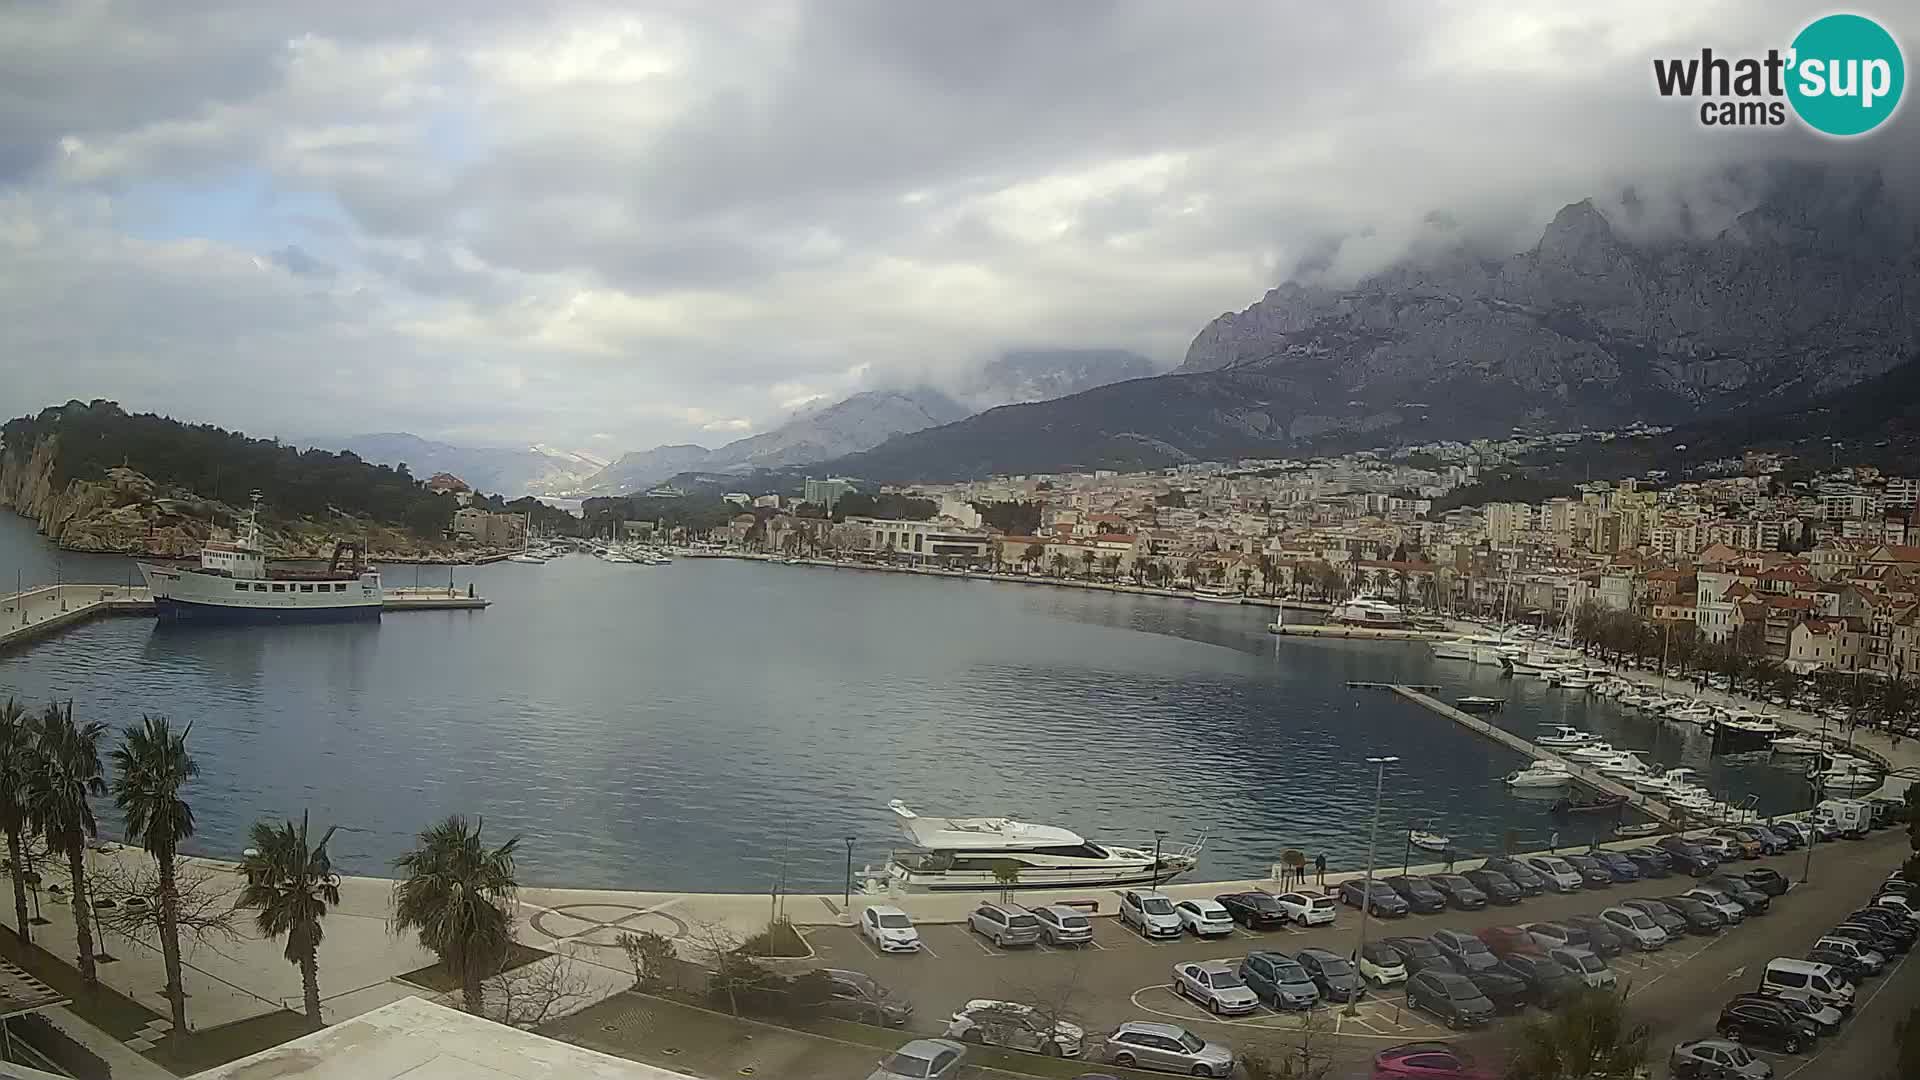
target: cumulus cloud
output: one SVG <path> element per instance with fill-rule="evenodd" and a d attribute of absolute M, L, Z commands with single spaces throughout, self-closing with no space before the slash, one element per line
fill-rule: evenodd
<path fill-rule="evenodd" d="M 1498 251 L 1527 246 L 1560 205 L 1593 195 L 1639 230 L 1717 228 L 1751 197 L 1725 167 L 1778 156 L 1835 157 L 1917 145 L 1911 106 L 1863 150 L 1788 132 L 1705 133 L 1685 106 L 1654 95 L 1649 59 L 1711 46 L 1727 52 L 1779 45 L 1817 10 L 1791 3 L 1433 4 L 1266 5 L 1075 0 L 932 5 L 870 0 L 626 4 L 469 2 L 429 5 L 81 1 L 0 11 L 0 407 L 15 413 L 68 397 L 102 396 L 250 429 L 328 432 L 405 429 L 452 440 L 636 446 L 739 435 L 849 390 L 949 375 L 1007 347 L 1132 347 L 1171 367 L 1204 322 L 1291 276 L 1345 282 L 1417 251 L 1463 243 Z M 1910 14 L 1894 13 L 1896 35 L 1916 41 Z"/>

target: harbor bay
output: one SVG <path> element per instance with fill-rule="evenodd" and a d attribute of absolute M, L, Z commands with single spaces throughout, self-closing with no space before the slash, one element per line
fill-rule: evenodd
<path fill-rule="evenodd" d="M 82 625 L 0 658 L 0 698 L 75 700 L 76 713 L 120 727 L 149 712 L 195 723 L 197 853 L 233 858 L 255 817 L 301 813 L 344 827 L 334 853 L 346 871 L 379 875 L 424 822 L 453 811 L 482 814 L 490 831 L 525 833 L 523 876 L 537 884 L 711 891 L 830 890 L 842 885 L 849 836 L 856 871 L 901 843 L 886 801 L 896 798 L 925 813 L 1000 814 L 1071 828 L 1101 841 L 1150 846 L 1157 828 L 1172 845 L 1208 838 L 1192 880 L 1261 877 L 1290 848 L 1352 870 L 1365 862 L 1374 778 L 1363 757 L 1396 754 L 1381 807 L 1378 862 L 1397 865 L 1410 825 L 1446 832 L 1462 855 L 1496 850 L 1508 834 L 1537 845 L 1558 829 L 1569 844 L 1609 822 L 1555 825 L 1544 802 L 1511 796 L 1498 781 L 1525 759 L 1399 697 L 1348 681 L 1439 685 L 1444 700 L 1471 693 L 1510 699 L 1492 721 L 1525 737 L 1541 724 L 1572 724 L 1663 762 L 1698 767 L 1718 794 L 1755 797 L 1762 812 L 1804 808 L 1807 788 L 1796 770 L 1755 757 L 1712 758 L 1700 731 L 1625 713 L 1609 701 L 1430 657 L 1425 643 L 1274 637 L 1271 610 L 1157 597 L 712 559 L 648 568 L 574 557 L 539 566 L 388 568 L 388 585 L 470 585 L 496 602 L 488 612 L 422 612 L 359 625 L 178 628 L 131 616 Z M 127 560 L 57 553 L 18 518 L 0 518 L 0 570 L 17 569 L 24 583 L 126 581 Z"/>

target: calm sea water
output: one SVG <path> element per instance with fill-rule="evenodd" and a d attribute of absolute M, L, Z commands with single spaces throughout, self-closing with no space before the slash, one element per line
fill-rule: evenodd
<path fill-rule="evenodd" d="M 1424 645 L 1278 639 L 1265 631 L 1269 610 L 1008 584 L 713 560 L 646 568 L 573 556 L 542 566 L 387 568 L 387 584 L 470 582 L 496 602 L 488 612 L 394 613 L 375 625 L 184 629 L 130 617 L 98 621 L 0 659 L 0 697 L 75 699 L 77 714 L 121 726 L 150 711 L 193 723 L 200 853 L 234 856 L 252 820 L 310 810 L 316 822 L 343 826 L 335 857 L 351 872 L 380 873 L 423 823 L 454 810 L 483 816 L 492 833 L 524 832 L 523 876 L 542 885 L 759 891 L 784 874 L 791 888 L 838 888 L 851 835 L 857 864 L 881 861 L 898 838 L 885 802 L 895 797 L 926 813 L 1005 814 L 1073 828 L 1095 838 L 1150 846 L 1156 827 L 1174 844 L 1207 834 L 1201 877 L 1262 875 L 1286 848 L 1325 853 L 1336 867 L 1363 864 L 1375 784 L 1367 755 L 1393 754 L 1381 812 L 1381 863 L 1399 862 L 1405 828 L 1428 819 L 1463 851 L 1496 849 L 1507 829 L 1539 842 L 1553 827 L 1542 802 L 1510 796 L 1496 780 L 1521 759 L 1383 691 L 1347 689 L 1349 679 L 1443 684 L 1443 697 L 1482 692 L 1512 699 L 1499 722 L 1525 734 L 1541 723 L 1568 723 L 1707 771 L 1715 790 L 1758 794 L 1763 809 L 1797 809 L 1806 797 L 1794 774 L 1759 762 L 1710 761 L 1704 737 L 1530 680 L 1498 680 L 1488 669 L 1430 660 Z M 57 553 L 23 519 L 0 513 L 0 580 L 127 582 L 128 560 Z M 119 835 L 108 806 L 102 828 Z"/>

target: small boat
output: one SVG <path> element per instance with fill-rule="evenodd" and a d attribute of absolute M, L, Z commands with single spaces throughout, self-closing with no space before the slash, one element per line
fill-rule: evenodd
<path fill-rule="evenodd" d="M 1413 846 L 1425 850 L 1438 852 L 1447 850 L 1451 844 L 1451 837 L 1419 828 L 1408 830 L 1408 842 Z"/>
<path fill-rule="evenodd" d="M 1430 651 L 1433 659 L 1464 660 L 1471 661 L 1473 657 L 1473 643 L 1467 638 L 1452 638 L 1430 643 Z"/>
<path fill-rule="evenodd" d="M 1362 595 L 1353 598 L 1335 608 L 1331 615 L 1333 622 L 1349 625 L 1379 628 L 1403 628 L 1408 624 L 1408 618 L 1404 611 L 1396 605 L 1378 598 Z"/>
<path fill-rule="evenodd" d="M 1463 711 L 1471 713 L 1485 713 L 1499 711 L 1504 705 L 1507 699 L 1472 695 L 1456 698 L 1455 706 Z"/>
<path fill-rule="evenodd" d="M 1616 812 L 1622 809 L 1627 801 L 1625 796 L 1615 794 L 1599 796 L 1591 799 L 1562 798 L 1553 804 L 1550 812 L 1555 816 L 1563 816 L 1578 814 Z"/>
<path fill-rule="evenodd" d="M 512 563 L 544 565 L 547 560 L 532 554 L 523 552 L 510 555 L 505 561 Z"/>
<path fill-rule="evenodd" d="M 1193 599 L 1205 602 L 1240 605 L 1244 599 L 1244 594 L 1239 591 L 1217 586 L 1203 586 L 1195 587 L 1192 594 Z"/>
<path fill-rule="evenodd" d="M 1818 738 L 1798 735 L 1774 739 L 1769 747 L 1776 756 L 1812 756 L 1826 752 L 1827 744 Z"/>
<path fill-rule="evenodd" d="M 1515 771 L 1506 775 L 1502 780 L 1507 786 L 1518 789 L 1560 788 L 1571 784 L 1573 777 L 1562 764 L 1549 761 L 1537 761 L 1527 768 Z"/>
<path fill-rule="evenodd" d="M 1572 760 L 1591 765 L 1609 761 L 1617 757 L 1622 751 L 1612 747 L 1608 742 L 1597 742 L 1567 750 L 1564 756 Z"/>
<path fill-rule="evenodd" d="M 1622 838 L 1642 838 L 1657 835 L 1666 827 L 1656 821 L 1632 825 L 1616 825 L 1612 831 L 1614 836 Z"/>
<path fill-rule="evenodd" d="M 1597 736 L 1563 725 L 1552 725 L 1549 733 L 1535 737 L 1534 742 L 1541 747 L 1580 747 L 1590 745 L 1597 741 Z"/>

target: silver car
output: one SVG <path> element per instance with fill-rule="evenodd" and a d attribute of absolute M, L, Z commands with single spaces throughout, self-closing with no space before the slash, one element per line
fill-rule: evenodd
<path fill-rule="evenodd" d="M 959 1075 L 966 1050 L 965 1045 L 946 1039 L 917 1039 L 903 1046 L 879 1062 L 876 1069 L 866 1080 L 948 1080 Z"/>
<path fill-rule="evenodd" d="M 1086 914 L 1072 907 L 1057 904 L 1035 908 L 1030 911 L 1040 923 L 1044 941 L 1051 945 L 1079 945 L 1092 942 L 1094 934 L 1092 923 Z"/>
<path fill-rule="evenodd" d="M 1049 1031 L 1048 1018 L 1029 1006 L 1021 1003 L 981 999 L 971 1001 L 953 1015 L 945 1033 L 947 1037 L 965 1042 L 996 1046 L 1051 1056 L 1079 1057 L 1083 1050 L 1084 1032 L 1079 1026 L 1055 1018 Z"/>
<path fill-rule="evenodd" d="M 969 914 L 968 926 L 971 931 L 986 937 L 1001 947 L 1039 944 L 1042 932 L 1040 921 L 1023 907 L 1015 904 L 990 902 L 981 904 Z"/>
<path fill-rule="evenodd" d="M 1698 900 L 1722 914 L 1729 926 L 1740 925 L 1745 919 L 1745 909 L 1736 901 L 1718 890 L 1704 887 L 1697 887 L 1680 894 Z"/>
<path fill-rule="evenodd" d="M 1551 855 L 1529 857 L 1519 860 L 1544 879 L 1551 891 L 1564 893 L 1582 890 L 1584 886 L 1584 878 L 1571 864 L 1560 858 Z"/>
<path fill-rule="evenodd" d="M 1203 961 L 1177 964 L 1173 966 L 1173 987 L 1176 993 L 1186 997 L 1217 1015 L 1232 1015 L 1252 1012 L 1260 1006 L 1258 997 L 1232 965 L 1224 961 Z"/>
<path fill-rule="evenodd" d="M 1664 948 L 1669 940 L 1667 933 L 1646 913 L 1627 907 L 1609 907 L 1600 912 L 1599 918 L 1624 939 L 1633 942 L 1641 951 L 1654 951 Z"/>
<path fill-rule="evenodd" d="M 1566 968 L 1589 987 L 1597 989 L 1611 989 L 1616 983 L 1615 973 L 1589 948 L 1568 946 L 1548 949 L 1548 956 Z"/>
<path fill-rule="evenodd" d="M 1222 1078 L 1231 1076 L 1236 1061 L 1231 1050 L 1223 1044 L 1206 1041 L 1180 1025 L 1150 1022 L 1129 1022 L 1121 1025 L 1108 1040 L 1106 1055 L 1110 1062 L 1121 1067 L 1135 1067 Z"/>

